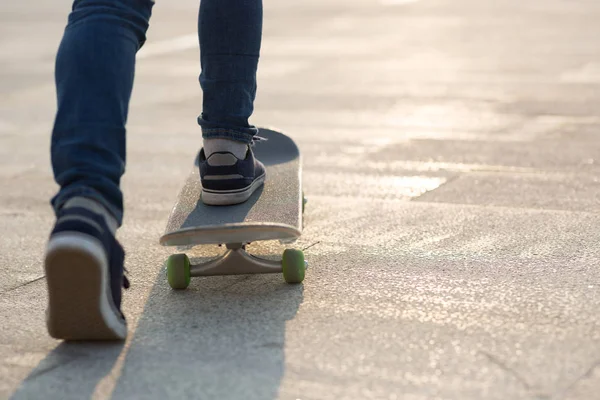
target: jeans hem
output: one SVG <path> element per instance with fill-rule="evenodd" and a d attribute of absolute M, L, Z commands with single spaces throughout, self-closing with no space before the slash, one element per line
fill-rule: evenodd
<path fill-rule="evenodd" d="M 211 128 L 207 129 L 203 128 L 202 131 L 202 135 L 204 139 L 216 138 L 220 138 L 229 139 L 244 143 L 251 144 L 253 140 L 254 135 L 230 129 L 220 128 Z"/>
<path fill-rule="evenodd" d="M 201 128 L 203 138 L 221 138 L 233 140 L 249 144 L 253 143 L 253 138 L 259 131 L 256 127 L 247 124 L 242 126 L 224 123 L 216 123 L 212 121 L 208 121 L 201 115 L 196 119 Z"/>

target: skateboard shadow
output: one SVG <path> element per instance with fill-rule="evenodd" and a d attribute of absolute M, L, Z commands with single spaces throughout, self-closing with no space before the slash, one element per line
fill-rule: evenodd
<path fill-rule="evenodd" d="M 257 159 L 261 161 L 266 166 L 285 163 L 295 159 L 300 156 L 298 147 L 291 138 L 279 132 L 265 128 L 259 128 L 258 136 L 265 138 L 267 141 L 263 143 L 259 140 L 253 148 L 253 151 Z"/>
<path fill-rule="evenodd" d="M 281 381 L 285 372 L 285 357 L 286 323 L 294 318 L 303 299 L 303 286 L 283 284 L 280 274 L 218 277 L 195 279 L 186 291 L 174 291 L 169 288 L 161 268 L 137 325 L 130 326 L 130 338 L 127 343 L 61 343 L 33 370 L 11 397 L 15 400 L 41 398 L 61 399 L 110 398 L 119 399 L 140 398 L 147 399 L 192 398 L 225 400 L 232 399 L 255 399 L 266 400 L 278 398 Z"/>
<path fill-rule="evenodd" d="M 294 318 L 303 298 L 303 286 L 283 284 L 280 274 L 270 275 L 232 276 L 194 279 L 186 291 L 174 291 L 169 288 L 161 270 L 138 324 L 113 395 L 114 398 L 150 398 L 155 399 L 178 398 L 235 399 L 274 399 L 278 397 L 279 388 L 285 369 L 285 340 L 286 322 Z"/>
<path fill-rule="evenodd" d="M 38 365 L 26 378 L 10 398 L 14 400 L 39 398 L 76 399 L 91 398 L 104 378 L 108 375 L 113 368 L 124 347 L 124 343 L 102 343 L 86 342 L 72 343 L 62 342 L 41 361 Z"/>

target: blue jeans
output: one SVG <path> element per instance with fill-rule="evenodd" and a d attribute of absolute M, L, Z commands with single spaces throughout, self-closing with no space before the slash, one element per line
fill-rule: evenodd
<path fill-rule="evenodd" d="M 125 169 L 126 153 L 125 145 L 126 123 L 135 67 L 135 55 L 144 42 L 154 0 L 75 0 L 57 55 L 55 75 L 58 105 L 51 141 L 51 157 L 54 175 L 61 188 L 51 203 L 57 212 L 70 197 L 79 196 L 91 198 L 103 204 L 115 216 L 120 226 L 123 216 L 123 202 L 120 181 Z M 258 130 L 247 121 L 252 113 L 256 90 L 256 76 L 262 33 L 262 0 L 201 0 L 198 23 L 201 58 L 200 84 L 203 91 L 203 110 L 198 119 L 204 138 L 226 138 L 249 143 Z"/>

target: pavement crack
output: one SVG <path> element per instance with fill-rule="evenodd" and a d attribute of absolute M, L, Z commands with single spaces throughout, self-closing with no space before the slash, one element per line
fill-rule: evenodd
<path fill-rule="evenodd" d="M 511 368 L 507 365 L 501 360 L 492 354 L 485 351 L 480 350 L 479 353 L 486 357 L 489 361 L 496 365 L 513 377 L 523 385 L 528 392 L 536 388 L 529 384 L 527 380 L 520 374 L 515 370 Z"/>
<path fill-rule="evenodd" d="M 43 275 L 39 277 L 29 281 L 25 282 L 14 287 L 8 289 L 0 293 L 0 295 L 3 295 L 16 290 L 23 287 L 36 282 L 45 278 L 45 275 Z"/>
<path fill-rule="evenodd" d="M 600 358 L 590 365 L 588 369 L 577 378 L 568 386 L 559 393 L 552 397 L 554 398 L 563 398 L 580 382 L 591 377 L 592 374 L 599 365 L 600 367 Z"/>
<path fill-rule="evenodd" d="M 321 241 L 318 241 L 302 249 L 302 251 L 305 251 L 310 248 L 321 243 Z"/>

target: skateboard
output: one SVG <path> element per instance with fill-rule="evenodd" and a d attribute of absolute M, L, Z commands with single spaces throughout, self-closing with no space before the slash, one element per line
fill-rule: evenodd
<path fill-rule="evenodd" d="M 210 261 L 192 266 L 186 254 L 173 254 L 166 260 L 166 272 L 169 285 L 174 289 L 184 289 L 189 285 L 191 277 L 204 276 L 273 273 L 282 273 L 286 283 L 299 283 L 303 281 L 307 264 L 302 250 L 286 249 L 280 261 L 269 260 L 249 254 L 245 248 L 251 242 L 267 240 L 293 241 L 301 235 L 304 206 L 306 202 L 301 187 L 301 159 L 298 147 L 291 138 L 275 130 L 259 128 L 259 136 L 265 139 L 256 142 L 253 149 L 255 155 L 266 167 L 266 179 L 264 185 L 255 191 L 247 201 L 238 205 L 221 206 L 205 205 L 200 198 L 202 189 L 198 168 L 198 157 L 194 167 L 188 176 L 169 217 L 164 234 L 159 240 L 163 246 L 188 246 L 217 244 L 226 246 L 225 253 Z"/>

